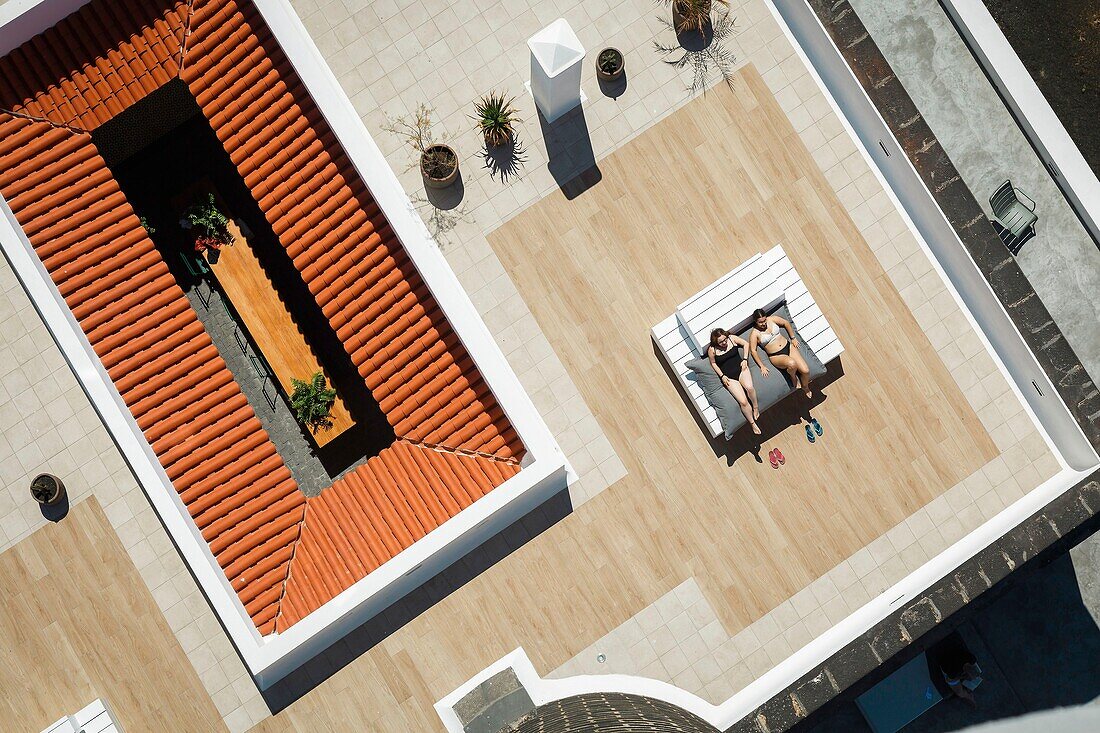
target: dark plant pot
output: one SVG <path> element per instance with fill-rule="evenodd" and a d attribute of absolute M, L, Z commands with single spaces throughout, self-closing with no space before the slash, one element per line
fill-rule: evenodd
<path fill-rule="evenodd" d="M 612 82 L 617 80 L 623 75 L 625 68 L 625 62 L 622 54 L 617 48 L 605 48 L 599 52 L 596 57 L 596 71 L 598 79 L 607 82 Z M 613 52 L 617 57 L 618 61 L 617 65 L 613 71 L 606 71 L 601 61 L 607 52 Z"/>
<path fill-rule="evenodd" d="M 210 264 L 215 264 L 219 261 L 220 257 L 220 249 L 215 248 L 211 248 L 206 251 L 206 255 L 207 259 Z"/>
<path fill-rule="evenodd" d="M 33 479 L 31 483 L 31 492 L 32 496 L 39 504 L 49 506 L 55 505 L 62 501 L 65 496 L 65 488 L 63 482 L 57 477 L 50 474 L 40 474 Z"/>
<path fill-rule="evenodd" d="M 459 173 L 459 159 L 454 150 L 447 145 L 435 144 L 428 148 L 421 156 L 420 166 L 425 186 L 434 189 L 446 188 L 455 182 Z M 454 162 L 453 167 L 446 175 L 430 175 L 426 168 L 426 159 L 431 153 L 444 151 L 449 153 Z"/>
<path fill-rule="evenodd" d="M 691 28 L 681 31 L 681 26 L 684 19 L 684 15 L 681 11 L 681 4 L 675 0 L 672 1 L 672 16 L 673 28 L 676 34 L 698 32 L 695 28 Z M 712 3 L 708 2 L 706 5 L 707 19 L 702 29 L 702 33 L 705 35 L 711 23 L 710 14 L 712 7 Z"/>

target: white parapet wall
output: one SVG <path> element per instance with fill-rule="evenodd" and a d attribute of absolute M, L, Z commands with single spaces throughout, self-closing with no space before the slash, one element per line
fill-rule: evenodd
<path fill-rule="evenodd" d="M 526 455 L 519 473 L 282 633 L 261 637 L 182 503 L 165 472 L 7 204 L 0 197 L 0 247 L 109 431 L 259 686 L 265 689 L 566 487 L 567 463 L 559 447 L 367 130 L 287 0 L 254 0 L 264 19 L 395 232 L 525 446 Z M 76 0 L 13 0 L 0 8 L 0 46 L 12 50 L 86 3 Z"/>

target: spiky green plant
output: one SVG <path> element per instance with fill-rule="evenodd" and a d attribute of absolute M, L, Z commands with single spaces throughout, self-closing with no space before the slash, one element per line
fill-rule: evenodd
<path fill-rule="evenodd" d="M 515 125 L 521 121 L 513 105 L 514 97 L 506 98 L 503 93 L 491 92 L 480 99 L 475 105 L 475 113 L 473 117 L 479 130 L 483 133 L 486 143 L 491 146 L 499 146 L 504 145 L 513 137 L 515 130 Z"/>
<path fill-rule="evenodd" d="M 292 378 L 293 392 L 290 397 L 290 403 L 298 420 L 312 430 L 326 430 L 331 428 L 333 423 L 329 416 L 336 397 L 336 390 L 327 387 L 327 381 L 322 373 L 317 372 L 307 381 Z"/>

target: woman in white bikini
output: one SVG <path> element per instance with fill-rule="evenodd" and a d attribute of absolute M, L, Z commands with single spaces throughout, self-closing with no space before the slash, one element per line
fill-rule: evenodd
<path fill-rule="evenodd" d="M 723 384 L 736 400 L 754 434 L 760 435 L 761 431 L 756 422 L 759 417 L 757 398 L 744 349 L 748 349 L 748 342 L 720 327 L 711 332 L 710 343 L 706 351 L 711 366 L 720 377 Z"/>
<path fill-rule="evenodd" d="M 812 397 L 808 364 L 799 351 L 799 343 L 795 336 L 792 324 L 780 316 L 769 316 L 760 308 L 753 313 L 754 324 L 749 341 L 750 352 L 760 368 L 762 376 L 767 377 L 770 371 L 758 356 L 757 345 L 763 347 L 773 365 L 785 371 L 790 377 L 793 383 L 798 384 L 808 399 Z"/>

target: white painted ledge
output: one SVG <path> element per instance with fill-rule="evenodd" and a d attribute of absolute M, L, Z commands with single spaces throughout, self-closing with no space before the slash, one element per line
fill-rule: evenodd
<path fill-rule="evenodd" d="M 986 7 L 982 0 L 939 0 L 1009 108 L 1094 240 L 1100 243 L 1100 183 L 1063 125 Z M 1037 7 L 1036 22 L 1040 22 L 1041 2 Z"/>

